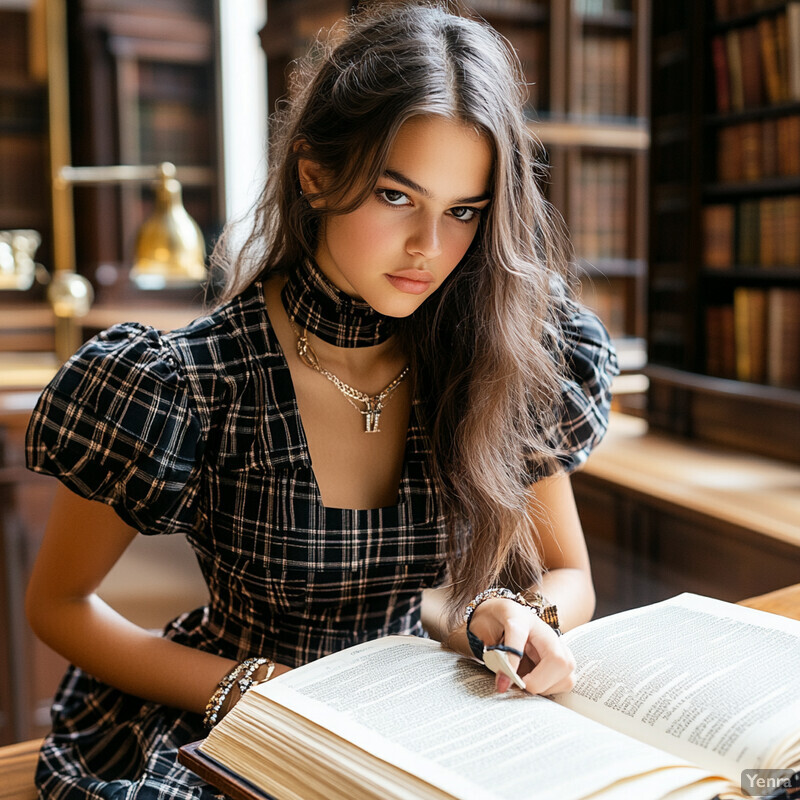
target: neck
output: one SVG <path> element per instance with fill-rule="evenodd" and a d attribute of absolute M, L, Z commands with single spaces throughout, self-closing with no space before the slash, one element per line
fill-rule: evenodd
<path fill-rule="evenodd" d="M 348 376 L 348 380 L 365 385 L 374 381 L 376 375 L 381 375 L 387 370 L 398 372 L 409 360 L 401 351 L 397 337 L 393 337 L 379 344 L 370 346 L 344 347 L 334 345 L 299 326 L 290 320 L 293 335 L 296 340 L 305 335 L 310 345 L 320 360 L 325 366 L 343 377 Z"/>

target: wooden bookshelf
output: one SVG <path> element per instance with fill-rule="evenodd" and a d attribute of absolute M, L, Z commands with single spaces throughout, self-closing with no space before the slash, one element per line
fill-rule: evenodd
<path fill-rule="evenodd" d="M 698 3 L 682 0 L 654 6 L 650 194 L 649 321 L 648 330 L 650 373 L 649 418 L 654 427 L 800 463 L 800 3 L 745 0 Z"/>
<path fill-rule="evenodd" d="M 183 186 L 183 201 L 188 212 L 199 224 L 209 245 L 221 228 L 223 215 L 217 142 L 217 54 L 214 0 L 136 0 L 79 0 L 68 5 L 72 148 L 72 161 L 75 166 L 175 163 Z M 75 188 L 77 264 L 80 271 L 94 283 L 98 304 L 164 302 L 166 297 L 179 306 L 186 303 L 185 293 L 165 289 L 156 293 L 138 290 L 128 279 L 138 229 L 153 209 L 154 193 L 150 187 L 127 186 L 119 187 L 79 187 Z"/>

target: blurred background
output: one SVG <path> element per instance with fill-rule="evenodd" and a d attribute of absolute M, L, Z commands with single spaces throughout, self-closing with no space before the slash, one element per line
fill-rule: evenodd
<path fill-rule="evenodd" d="M 765 0 L 477 0 L 459 4 L 496 27 L 518 51 L 529 86 L 529 122 L 551 171 L 543 189 L 565 218 L 573 239 L 583 301 L 598 312 L 617 343 L 623 373 L 616 382 L 611 434 L 573 483 L 595 566 L 599 615 L 689 590 L 733 600 L 800 581 L 800 2 Z M 316 35 L 360 5 L 343 0 L 0 0 L 0 745 L 45 732 L 50 699 L 64 664 L 29 632 L 21 610 L 24 587 L 47 517 L 55 481 L 24 470 L 24 433 L 31 406 L 58 366 L 82 341 L 116 322 L 136 320 L 168 331 L 199 315 L 215 287 L 206 280 L 204 260 L 225 224 L 246 215 L 264 177 L 269 115 L 286 92 L 291 65 Z M 138 539 L 100 589 L 106 600 L 141 624 L 154 628 L 205 600 L 204 586 L 183 542 Z"/>

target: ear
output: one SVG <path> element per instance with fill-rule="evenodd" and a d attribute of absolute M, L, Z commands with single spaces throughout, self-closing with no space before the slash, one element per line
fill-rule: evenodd
<path fill-rule="evenodd" d="M 297 163 L 299 181 L 303 194 L 312 196 L 323 191 L 325 187 L 324 171 L 320 165 L 309 158 L 301 157 Z M 302 143 L 295 144 L 296 149 L 302 150 Z"/>

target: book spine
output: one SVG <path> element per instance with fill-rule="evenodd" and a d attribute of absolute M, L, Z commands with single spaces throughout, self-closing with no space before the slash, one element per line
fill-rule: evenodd
<path fill-rule="evenodd" d="M 785 12 L 781 12 L 775 16 L 774 22 L 775 26 L 775 37 L 778 67 L 780 80 L 780 98 L 779 102 L 784 102 L 790 99 L 789 84 L 789 45 L 788 38 L 787 17 Z"/>
<path fill-rule="evenodd" d="M 772 287 L 768 290 L 767 339 L 767 382 L 773 385 L 791 388 L 800 388 L 800 289 Z"/>
<path fill-rule="evenodd" d="M 766 95 L 770 104 L 780 103 L 782 98 L 781 79 L 777 52 L 776 31 L 773 20 L 768 17 L 762 17 L 757 24 L 761 49 L 763 70 Z"/>
<path fill-rule="evenodd" d="M 778 120 L 774 119 L 765 119 L 760 123 L 759 130 L 761 157 L 761 172 L 764 177 L 774 177 L 779 174 L 780 160 L 778 142 Z"/>
<path fill-rule="evenodd" d="M 796 101 L 800 100 L 800 2 L 788 2 L 786 8 L 788 47 L 788 87 L 790 99 Z"/>
<path fill-rule="evenodd" d="M 717 35 L 712 38 L 712 61 L 714 72 L 716 95 L 716 107 L 719 112 L 726 113 L 731 110 L 730 79 L 726 43 L 723 35 Z"/>
<path fill-rule="evenodd" d="M 763 104 L 764 96 L 762 89 L 762 65 L 758 30 L 756 26 L 748 26 L 740 30 L 741 65 L 742 75 L 742 95 L 745 108 L 757 108 Z"/>
<path fill-rule="evenodd" d="M 738 128 L 738 133 L 740 137 L 741 179 L 748 181 L 757 181 L 763 177 L 762 162 L 762 133 L 760 123 L 756 121 L 741 124 Z"/>
<path fill-rule="evenodd" d="M 736 376 L 739 381 L 762 383 L 766 381 L 766 350 L 767 346 L 766 335 L 766 322 L 767 294 L 766 290 L 738 286 L 734 291 L 734 316 L 736 351 Z"/>
<path fill-rule="evenodd" d="M 742 111 L 745 107 L 742 67 L 740 36 L 739 30 L 735 29 L 727 32 L 725 36 L 727 58 L 729 70 L 730 95 L 731 111 Z"/>
<path fill-rule="evenodd" d="M 736 248 L 739 264 L 747 266 L 756 266 L 759 261 L 760 220 L 759 207 L 759 200 L 746 200 L 739 203 L 737 217 Z"/>
<path fill-rule="evenodd" d="M 703 262 L 706 267 L 712 269 L 730 269 L 734 264 L 734 233 L 735 207 L 731 204 L 719 204 L 707 206 L 703 209 Z"/>

